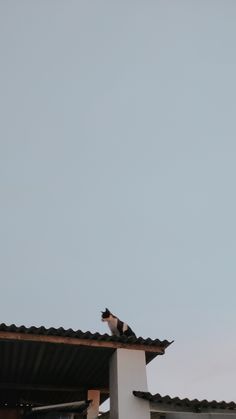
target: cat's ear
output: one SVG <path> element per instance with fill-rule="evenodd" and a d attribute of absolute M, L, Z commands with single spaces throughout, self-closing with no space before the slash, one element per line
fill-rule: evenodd
<path fill-rule="evenodd" d="M 107 307 L 106 310 L 106 311 L 110 313 L 110 311 Z"/>

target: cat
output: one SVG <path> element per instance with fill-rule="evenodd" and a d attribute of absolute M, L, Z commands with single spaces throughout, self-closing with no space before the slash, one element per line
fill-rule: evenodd
<path fill-rule="evenodd" d="M 119 319 L 110 312 L 108 308 L 103 312 L 102 310 L 102 315 L 101 320 L 108 323 L 108 327 L 109 327 L 113 336 L 125 336 L 129 337 L 131 336 L 136 337 L 136 336 L 132 329 L 125 323 Z"/>

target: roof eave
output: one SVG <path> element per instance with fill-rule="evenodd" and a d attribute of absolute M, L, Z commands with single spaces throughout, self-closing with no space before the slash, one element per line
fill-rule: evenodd
<path fill-rule="evenodd" d="M 0 340 L 7 341 L 22 341 L 39 342 L 55 344 L 60 344 L 80 346 L 95 347 L 100 347 L 117 349 L 120 348 L 138 350 L 142 350 L 146 352 L 150 352 L 154 354 L 161 355 L 165 354 L 165 349 L 173 342 L 169 342 L 165 345 L 158 345 L 127 342 L 117 341 L 110 341 L 99 339 L 89 339 L 57 336 L 49 335 L 45 335 L 25 333 L 4 331 L 0 331 Z"/>

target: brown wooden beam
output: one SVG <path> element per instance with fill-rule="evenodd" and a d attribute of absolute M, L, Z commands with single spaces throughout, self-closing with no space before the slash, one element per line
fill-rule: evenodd
<path fill-rule="evenodd" d="M 110 348 L 114 349 L 121 348 L 133 350 L 142 350 L 148 352 L 155 353 L 161 355 L 165 353 L 165 349 L 161 346 L 140 344 L 132 343 L 126 343 L 120 342 L 90 339 L 84 339 L 68 337 L 55 336 L 47 335 L 27 334 L 23 333 L 8 332 L 0 331 L 0 340 L 9 341 L 26 341 L 48 343 L 69 345 L 105 348 Z"/>

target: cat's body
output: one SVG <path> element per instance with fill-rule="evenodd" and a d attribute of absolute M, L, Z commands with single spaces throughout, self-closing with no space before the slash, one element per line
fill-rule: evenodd
<path fill-rule="evenodd" d="M 117 336 L 123 336 L 121 335 L 128 336 L 132 336 L 136 337 L 135 333 L 132 330 L 128 325 L 115 316 L 106 308 L 106 309 L 103 313 L 102 311 L 102 316 L 101 320 L 107 322 L 108 326 L 111 331 L 112 335 Z"/>

